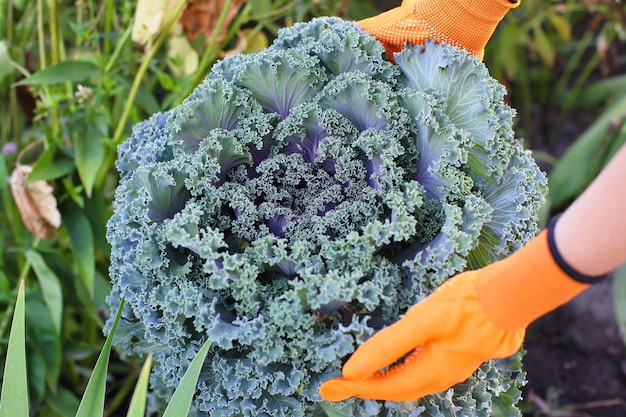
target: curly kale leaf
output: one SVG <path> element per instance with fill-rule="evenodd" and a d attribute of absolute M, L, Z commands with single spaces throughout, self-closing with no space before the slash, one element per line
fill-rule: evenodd
<path fill-rule="evenodd" d="M 484 65 L 462 50 L 432 43 L 397 54 L 395 66 L 386 61 L 380 43 L 353 24 L 336 18 L 321 18 L 280 31 L 277 41 L 262 53 L 226 57 L 181 105 L 139 124 L 119 150 L 118 167 L 121 177 L 106 235 L 111 243 L 112 310 L 125 298 L 125 306 L 115 342 L 126 355 L 153 354 L 157 364 L 152 376 L 152 388 L 163 399 L 169 396 L 205 339 L 213 343 L 200 377 L 195 402 L 198 416 L 322 416 L 332 412 L 348 416 L 489 416 L 494 408 L 507 415 L 520 415 L 515 405 L 523 378 L 518 360 L 487 361 L 472 377 L 448 391 L 409 403 L 350 400 L 337 405 L 322 402 L 317 391 L 323 380 L 339 375 L 342 363 L 366 338 L 390 323 L 456 273 L 498 260 L 528 241 L 537 232 L 536 217 L 547 184 L 544 176 L 513 134 L 513 110 L 503 102 L 504 88 L 490 77 Z"/>

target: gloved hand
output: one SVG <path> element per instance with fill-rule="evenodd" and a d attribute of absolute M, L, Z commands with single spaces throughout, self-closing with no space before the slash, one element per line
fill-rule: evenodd
<path fill-rule="evenodd" d="M 415 45 L 424 44 L 426 39 L 432 39 L 438 43 L 443 42 L 453 46 L 465 49 L 482 60 L 485 46 L 497 26 L 508 10 L 515 7 L 519 4 L 519 0 L 404 0 L 400 6 L 373 17 L 355 22 L 363 29 L 379 40 L 386 49 L 389 59 L 394 62 L 393 54 L 402 50 L 407 42 Z"/>
<path fill-rule="evenodd" d="M 487 359 L 507 357 L 517 352 L 523 341 L 526 327 L 537 318 L 566 302 L 588 287 L 596 278 L 582 276 L 567 266 L 558 253 L 551 228 L 543 231 L 524 247 L 508 257 L 479 270 L 462 273 L 449 280 L 424 300 L 410 308 L 404 317 L 394 324 L 380 331 L 359 347 L 343 367 L 343 377 L 330 380 L 321 385 L 320 394 L 326 401 L 339 401 L 352 397 L 397 401 L 409 401 L 443 390 L 466 379 Z M 393 364 L 408 353 L 403 362 L 385 371 L 379 371 Z"/>

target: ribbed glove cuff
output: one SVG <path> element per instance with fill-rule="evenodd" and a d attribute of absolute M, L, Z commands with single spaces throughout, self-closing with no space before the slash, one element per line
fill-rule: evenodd
<path fill-rule="evenodd" d="M 553 238 L 554 222 L 525 246 L 505 259 L 481 269 L 476 285 L 477 296 L 488 318 L 504 330 L 516 331 L 527 327 L 532 321 L 566 303 L 588 287 L 592 283 L 599 282 L 604 277 L 588 277 L 578 273 L 568 266 L 559 253 Z"/>

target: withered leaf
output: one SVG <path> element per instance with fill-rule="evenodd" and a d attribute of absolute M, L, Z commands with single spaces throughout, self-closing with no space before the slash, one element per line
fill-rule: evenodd
<path fill-rule="evenodd" d="M 24 224 L 31 233 L 39 238 L 46 238 L 55 237 L 56 233 L 54 229 L 59 227 L 61 223 L 61 216 L 57 208 L 57 201 L 53 194 L 53 189 L 46 181 L 42 180 L 27 184 L 26 180 L 32 171 L 32 166 L 26 165 L 17 165 L 13 171 L 11 176 L 10 183 L 13 196 L 21 216 Z"/>
<path fill-rule="evenodd" d="M 180 21 L 187 36 L 190 41 L 195 40 L 201 33 L 208 41 L 211 37 L 219 19 L 220 14 L 224 8 L 226 0 L 192 0 L 183 12 Z M 225 37 L 229 28 L 230 23 L 246 0 L 232 0 L 223 24 L 216 39 L 219 44 Z"/>

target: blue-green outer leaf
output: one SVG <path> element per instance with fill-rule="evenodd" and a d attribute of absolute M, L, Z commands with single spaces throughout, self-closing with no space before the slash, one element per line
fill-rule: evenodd
<path fill-rule="evenodd" d="M 122 297 L 128 305 L 116 339 L 125 355 L 155 355 L 151 386 L 156 396 L 168 400 L 204 340 L 212 341 L 195 388 L 188 389 L 198 416 L 242 416 L 309 417 L 320 408 L 319 385 L 340 373 L 341 363 L 372 333 L 393 321 L 455 273 L 501 258 L 531 239 L 537 231 L 535 217 L 547 181 L 530 156 L 513 137 L 513 110 L 504 103 L 504 87 L 491 79 L 484 65 L 466 51 L 432 42 L 396 56 L 396 66 L 384 60 L 382 46 L 351 22 L 325 17 L 280 32 L 278 42 L 256 55 L 226 57 L 182 104 L 135 127 L 131 138 L 119 147 L 120 182 L 106 233 L 111 249 L 112 294 L 107 299 L 113 311 Z M 493 396 L 510 386 L 521 387 L 511 370 L 498 370 L 491 361 L 452 396 L 424 398 L 430 414 L 489 415 Z M 406 406 L 357 399 L 341 405 L 340 410 L 359 417 L 398 416 L 410 408 L 414 415 L 425 410 L 419 403 Z"/>
<path fill-rule="evenodd" d="M 351 417 L 352 415 L 351 411 L 348 407 L 348 409 L 341 409 L 333 407 L 326 403 L 320 403 L 320 407 L 325 417 Z M 321 417 L 321 413 L 320 416 Z"/>

